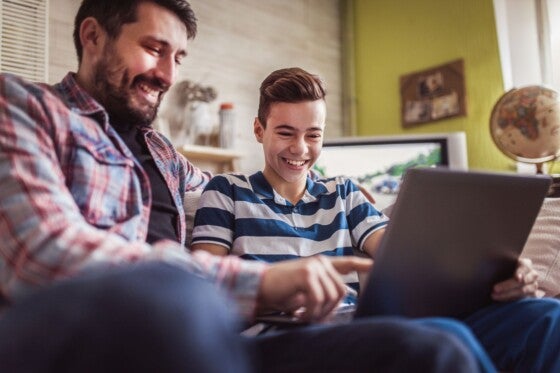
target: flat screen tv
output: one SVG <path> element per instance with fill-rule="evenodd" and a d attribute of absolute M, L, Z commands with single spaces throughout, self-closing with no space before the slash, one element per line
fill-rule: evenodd
<path fill-rule="evenodd" d="M 314 167 L 317 172 L 326 177 L 342 175 L 350 177 L 368 189 L 376 201 L 376 205 L 380 210 L 394 203 L 399 190 L 402 176 L 409 167 L 447 167 L 452 169 L 467 170 L 468 164 L 465 132 L 446 133 L 405 135 L 362 137 L 350 137 L 325 140 L 322 153 Z"/>

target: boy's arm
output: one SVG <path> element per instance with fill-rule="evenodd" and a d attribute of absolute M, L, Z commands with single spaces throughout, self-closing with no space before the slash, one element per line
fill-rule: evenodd
<path fill-rule="evenodd" d="M 195 215 L 190 248 L 194 251 L 197 250 L 204 250 L 216 255 L 226 256 L 231 249 L 233 242 L 233 238 L 235 227 L 235 216 L 232 186 L 226 175 L 217 175 L 207 184 L 199 199 L 198 208 Z"/>
<path fill-rule="evenodd" d="M 215 255 L 222 256 L 224 256 L 228 254 L 228 253 L 227 249 L 223 246 L 217 245 L 218 244 L 204 243 L 197 243 L 199 244 L 194 244 L 190 247 L 193 252 L 199 250 L 203 250 Z"/>
<path fill-rule="evenodd" d="M 381 229 L 377 230 L 367 237 L 364 243 L 362 248 L 365 253 L 371 258 L 375 258 L 375 255 L 380 244 L 380 243 L 385 231 L 385 227 Z"/>

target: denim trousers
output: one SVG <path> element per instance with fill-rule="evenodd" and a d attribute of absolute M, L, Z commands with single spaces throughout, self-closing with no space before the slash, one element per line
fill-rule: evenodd
<path fill-rule="evenodd" d="M 91 271 L 69 280 L 62 280 L 16 300 L 0 315 L 0 366 L 4 372 L 287 372 L 466 372 L 489 371 L 485 354 L 469 329 L 459 322 L 445 319 L 414 320 L 375 317 L 356 320 L 347 324 L 310 326 L 257 337 L 244 337 L 240 335 L 241 322 L 235 317 L 234 304 L 215 286 L 175 266 L 159 263 L 130 265 L 120 268 Z"/>

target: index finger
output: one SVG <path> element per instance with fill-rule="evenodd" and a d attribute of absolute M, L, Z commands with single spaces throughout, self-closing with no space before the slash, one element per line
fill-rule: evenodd
<path fill-rule="evenodd" d="M 354 256 L 347 256 L 345 257 L 331 257 L 329 258 L 333 267 L 335 268 L 338 273 L 343 274 L 347 274 L 353 271 L 361 272 L 365 272 L 370 271 L 373 265 L 373 260 L 369 258 L 365 258 Z"/>
<path fill-rule="evenodd" d="M 532 266 L 532 262 L 530 259 L 526 258 L 519 258 L 518 260 L 518 264 L 515 273 L 515 277 L 518 281 L 522 281 L 527 275 L 534 271 Z"/>

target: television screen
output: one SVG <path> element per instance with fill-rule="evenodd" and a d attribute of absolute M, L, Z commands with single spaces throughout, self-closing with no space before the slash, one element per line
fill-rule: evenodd
<path fill-rule="evenodd" d="M 394 202 L 400 188 L 401 179 L 405 171 L 411 167 L 448 167 L 456 169 L 467 169 L 467 162 L 465 138 L 464 133 L 450 133 L 448 134 L 417 135 L 382 137 L 345 138 L 325 141 L 322 153 L 314 167 L 316 172 L 326 177 L 336 176 L 340 175 L 350 177 L 370 191 L 376 202 L 376 206 L 381 210 Z"/>

